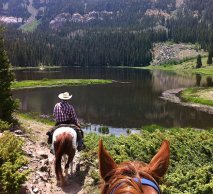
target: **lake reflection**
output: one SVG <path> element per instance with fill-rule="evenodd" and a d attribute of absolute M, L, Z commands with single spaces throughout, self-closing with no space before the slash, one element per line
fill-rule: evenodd
<path fill-rule="evenodd" d="M 167 127 L 185 127 L 189 126 L 199 128 L 208 128 L 213 126 L 213 116 L 206 113 L 197 111 L 192 108 L 180 106 L 180 105 L 165 101 L 159 98 L 159 97 L 164 90 L 191 86 L 195 86 L 198 82 L 196 76 L 178 76 L 172 73 L 157 71 L 152 72 L 145 70 L 106 68 L 62 68 L 64 69 L 50 70 L 45 72 L 39 71 L 16 71 L 16 79 L 19 80 L 26 79 L 59 78 L 89 78 L 112 79 L 118 81 L 117 83 L 102 85 L 96 85 L 65 87 L 42 88 L 14 91 L 14 97 L 20 99 L 22 103 L 21 108 L 24 112 L 38 112 L 42 114 L 52 114 L 53 107 L 58 100 L 57 95 L 62 92 L 67 91 L 74 95 L 70 101 L 74 106 L 79 118 L 83 119 L 85 123 L 90 123 L 96 125 L 105 125 L 117 128 L 136 128 L 152 124 L 156 124 Z M 200 79 L 198 84 L 206 84 L 201 82 L 205 79 Z"/>

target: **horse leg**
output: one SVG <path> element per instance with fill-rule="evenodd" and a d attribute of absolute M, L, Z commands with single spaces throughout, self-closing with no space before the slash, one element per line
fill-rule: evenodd
<path fill-rule="evenodd" d="M 69 154 L 67 164 L 66 162 L 65 169 L 65 176 L 69 176 L 68 175 L 69 164 L 71 163 L 71 174 L 72 174 L 73 160 L 75 153 L 75 152 L 71 154 Z"/>
<path fill-rule="evenodd" d="M 68 173 L 69 165 L 69 156 L 68 159 L 65 165 L 65 171 L 64 169 L 65 177 L 68 177 Z"/>
<path fill-rule="evenodd" d="M 71 163 L 71 175 L 73 175 L 73 160 Z"/>
<path fill-rule="evenodd" d="M 63 178 L 61 164 L 61 156 L 60 156 L 56 158 L 55 163 L 55 169 L 57 182 L 57 186 L 59 186 L 60 187 L 63 183 Z"/>
<path fill-rule="evenodd" d="M 60 149 L 60 143 L 56 142 L 55 141 L 54 146 L 56 152 L 55 159 L 55 170 L 57 182 L 57 186 L 61 187 L 62 185 L 63 187 L 64 182 L 64 178 L 62 172 L 61 164 L 62 156 L 63 155 L 62 150 L 58 150 Z"/>

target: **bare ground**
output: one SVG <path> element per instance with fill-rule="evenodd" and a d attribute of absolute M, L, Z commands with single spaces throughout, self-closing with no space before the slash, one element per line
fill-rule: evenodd
<path fill-rule="evenodd" d="M 66 186 L 62 188 L 56 187 L 56 179 L 54 169 L 54 156 L 50 153 L 48 145 L 46 142 L 46 137 L 47 139 L 46 133 L 50 128 L 51 126 L 32 120 L 29 120 L 19 117 L 19 121 L 21 122 L 21 126 L 28 132 L 20 137 L 25 138 L 25 144 L 23 148 L 29 158 L 29 162 L 28 166 L 22 168 L 24 169 L 28 169 L 31 171 L 25 184 L 20 192 L 22 194 L 31 194 L 35 193 L 42 194 L 62 194 L 66 193 L 71 194 L 85 194 L 84 190 L 82 189 L 84 182 L 85 177 L 87 173 L 85 170 L 80 169 L 80 162 L 79 158 L 79 153 L 77 152 L 73 162 L 74 169 L 73 174 L 69 173 L 69 177 L 67 180 L 68 182 Z M 78 165 L 79 169 L 76 171 Z"/>

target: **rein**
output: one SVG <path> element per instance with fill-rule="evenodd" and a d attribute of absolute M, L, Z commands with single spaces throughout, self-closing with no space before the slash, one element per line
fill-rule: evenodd
<path fill-rule="evenodd" d="M 142 185 L 146 185 L 151 187 L 156 190 L 158 194 L 161 194 L 160 188 L 159 187 L 155 182 L 150 180 L 146 178 L 133 178 L 134 181 L 138 183 L 141 183 Z M 116 185 L 110 193 L 110 194 L 114 194 L 114 193 L 116 190 L 117 189 L 121 186 L 122 183 L 118 183 L 120 184 Z"/>

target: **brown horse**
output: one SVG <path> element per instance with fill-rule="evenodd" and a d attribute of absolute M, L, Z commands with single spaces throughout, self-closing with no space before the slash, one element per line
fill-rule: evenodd
<path fill-rule="evenodd" d="M 53 137 L 53 142 L 55 154 L 55 170 L 57 182 L 57 186 L 64 186 L 65 182 L 65 179 L 62 173 L 62 169 L 61 164 L 62 156 L 66 154 L 68 157 L 68 159 L 65 166 L 65 176 L 69 175 L 68 174 L 68 171 L 69 165 L 73 160 L 76 151 L 76 147 L 74 142 L 76 142 L 76 133 L 73 128 L 64 127 L 63 128 L 59 128 L 54 132 Z"/>
<path fill-rule="evenodd" d="M 99 166 L 100 174 L 104 182 L 101 190 L 101 194 L 126 194 L 124 193 L 133 194 L 161 194 L 161 191 L 158 185 L 160 178 L 163 177 L 167 170 L 169 165 L 170 149 L 169 142 L 165 140 L 162 144 L 159 151 L 157 153 L 152 159 L 150 163 L 146 164 L 142 162 L 137 161 L 133 162 L 124 162 L 118 165 L 114 161 L 113 159 L 105 149 L 103 146 L 102 139 L 99 142 Z"/>

